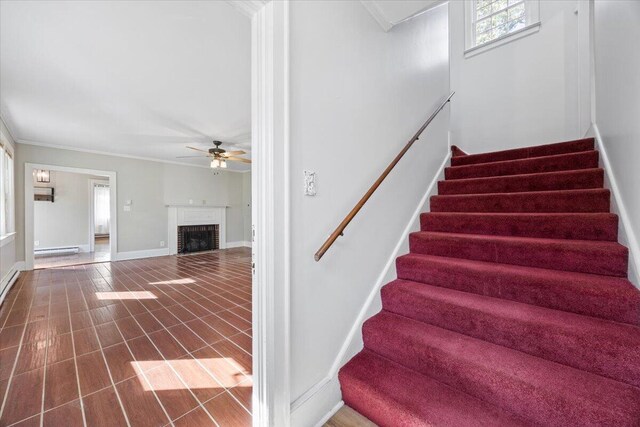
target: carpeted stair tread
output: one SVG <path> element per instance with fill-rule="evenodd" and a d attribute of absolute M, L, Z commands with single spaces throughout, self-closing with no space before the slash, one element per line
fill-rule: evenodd
<path fill-rule="evenodd" d="M 538 157 L 593 150 L 594 148 L 594 137 L 537 146 L 520 148 L 479 154 L 469 154 L 459 157 L 452 157 L 451 164 L 455 166 L 510 160 Z"/>
<path fill-rule="evenodd" d="M 445 257 L 417 254 L 408 254 L 397 258 L 396 267 L 398 278 L 472 293 L 580 314 L 636 325 L 640 325 L 640 293 L 626 278 L 562 271 Z"/>
<path fill-rule="evenodd" d="M 369 419 L 382 427 L 470 426 L 474 425 L 491 426 L 523 426 L 527 425 L 514 416 L 489 404 L 402 366 L 367 350 L 363 350 L 340 369 L 339 376 L 343 399 L 345 403 Z"/>
<path fill-rule="evenodd" d="M 594 150 L 581 152 L 524 159 L 501 161 L 460 166 L 451 166 L 445 168 L 445 179 L 456 179 L 514 175 L 549 172 L 567 170 L 587 169 L 598 168 L 598 152 Z"/>
<path fill-rule="evenodd" d="M 600 168 L 553 172 L 524 174 L 493 177 L 446 180 L 438 182 L 438 195 L 464 194 L 504 193 L 582 189 L 602 188 L 604 183 L 604 170 Z"/>
<path fill-rule="evenodd" d="M 456 195 L 435 195 L 430 198 L 431 212 L 519 212 L 542 213 L 564 212 L 587 213 L 610 212 L 610 191 L 606 189 L 581 189 L 579 190 L 565 190 L 518 193 L 499 193 Z"/>
<path fill-rule="evenodd" d="M 382 301 L 384 310 L 526 353 L 640 387 L 640 328 L 632 325 L 531 305 L 403 280 L 395 280 L 382 288 Z"/>
<path fill-rule="evenodd" d="M 610 213 L 506 213 L 446 212 L 429 212 L 420 215 L 421 231 L 428 231 L 475 234 L 545 238 L 556 239 L 565 239 L 617 241 L 618 225 L 618 216 Z"/>
<path fill-rule="evenodd" d="M 367 321 L 363 327 L 365 349 L 393 360 L 414 371 L 421 373 L 501 408 L 534 425 L 555 426 L 637 426 L 640 419 L 640 389 L 621 382 L 596 375 L 444 329 L 383 311 Z M 466 412 L 465 406 L 459 406 L 459 411 Z M 470 425 L 483 425 L 479 422 Z"/>
<path fill-rule="evenodd" d="M 626 277 L 627 271 L 628 249 L 616 242 L 518 237 L 436 232 L 414 232 L 409 235 L 410 252 L 416 253 L 499 263 L 552 269 L 622 277 Z"/>

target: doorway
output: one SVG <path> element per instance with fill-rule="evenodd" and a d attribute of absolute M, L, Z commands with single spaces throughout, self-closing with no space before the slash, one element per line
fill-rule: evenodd
<path fill-rule="evenodd" d="M 115 172 L 51 165 L 26 163 L 24 184 L 25 204 L 25 269 L 57 267 L 108 261 L 117 259 L 116 176 Z"/>
<path fill-rule="evenodd" d="M 89 233 L 90 251 L 93 255 L 94 262 L 110 261 L 110 227 L 111 220 L 110 197 L 110 187 L 109 180 L 99 179 L 89 179 Z"/>

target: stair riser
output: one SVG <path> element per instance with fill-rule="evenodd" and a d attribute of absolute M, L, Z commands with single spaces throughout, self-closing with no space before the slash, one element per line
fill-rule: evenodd
<path fill-rule="evenodd" d="M 385 324 L 374 317 L 363 326 L 363 335 L 365 348 L 399 363 L 413 370 L 478 398 L 492 403 L 536 425 L 555 426 L 620 425 L 633 426 L 638 414 L 637 400 L 640 391 L 630 386 L 621 386 L 614 381 L 600 380 L 596 375 L 584 386 L 595 386 L 602 385 L 622 396 L 619 402 L 584 401 L 580 398 L 588 393 L 581 392 L 579 397 L 566 390 L 566 384 L 550 384 L 544 380 L 548 372 L 532 372 L 529 366 L 514 366 L 513 370 L 503 369 L 500 362 L 501 350 L 483 342 L 479 348 L 469 344 L 471 340 L 461 337 L 460 341 L 450 345 L 457 336 L 445 333 L 437 335 L 427 329 L 428 336 L 421 335 L 425 330 L 418 326 L 409 330 L 405 322 L 400 325 L 392 323 Z M 481 364 L 468 365 L 462 353 L 482 351 L 489 358 L 498 358 L 493 365 Z M 624 413 L 621 407 L 626 401 L 633 402 L 635 407 Z M 579 381 L 572 380 L 573 371 L 567 374 L 567 385 L 577 385 Z M 559 366 L 540 365 L 541 369 L 548 366 L 558 372 Z M 513 366 L 513 360 L 506 359 L 504 363 L 509 366 Z"/>
<path fill-rule="evenodd" d="M 432 196 L 430 200 L 431 212 L 479 212 L 546 213 L 607 213 L 610 209 L 610 194 L 608 190 L 575 190 L 563 192 L 513 193 L 478 195 Z"/>
<path fill-rule="evenodd" d="M 421 231 L 427 231 L 491 235 L 584 240 L 617 241 L 618 223 L 617 216 L 609 214 L 562 215 L 564 214 L 538 216 L 534 215 L 500 215 L 496 214 L 486 215 L 455 213 L 422 213 L 421 218 Z"/>
<path fill-rule="evenodd" d="M 602 168 L 593 170 L 540 174 L 519 175 L 499 177 L 442 181 L 438 182 L 438 195 L 466 194 L 507 193 L 539 191 L 546 191 L 602 188 L 604 183 L 604 174 Z"/>
<path fill-rule="evenodd" d="M 577 152 L 594 150 L 594 139 L 592 138 L 578 140 L 536 147 L 529 147 L 518 149 L 507 150 L 499 152 L 464 156 L 457 157 L 453 157 L 451 161 L 452 166 L 457 166 L 491 162 L 512 160 L 563 154 Z"/>
<path fill-rule="evenodd" d="M 535 314 L 504 312 L 491 307 L 482 306 L 470 308 L 458 305 L 453 301 L 431 298 L 427 295 L 404 291 L 400 288 L 387 287 L 382 290 L 383 309 L 416 320 L 549 360 L 640 387 L 640 336 L 633 326 L 621 325 L 618 331 L 627 331 L 613 336 L 610 328 L 599 328 L 595 321 L 582 324 L 592 325 L 594 329 L 572 327 L 575 325 L 563 325 L 551 319 L 537 318 L 537 314 L 543 315 L 548 313 L 540 309 Z M 505 305 L 505 308 L 528 310 L 526 306 Z M 573 319 L 571 315 L 562 318 Z"/>
<path fill-rule="evenodd" d="M 486 237 L 468 238 L 457 235 L 414 233 L 410 235 L 410 252 L 415 253 L 457 258 L 558 270 L 626 277 L 627 269 L 628 250 L 624 247 L 619 245 L 612 245 L 604 249 L 599 246 L 582 244 L 577 244 L 571 241 L 560 240 L 539 242 L 530 242 L 525 239 L 519 240 L 497 240 Z"/>
<path fill-rule="evenodd" d="M 617 278 L 603 278 L 594 275 L 582 276 L 572 276 L 564 272 L 550 276 L 546 270 L 537 270 L 519 271 L 511 266 L 497 266 L 493 263 L 482 266 L 473 266 L 435 261 L 431 259 L 423 260 L 418 257 L 406 256 L 397 259 L 396 266 L 398 278 L 471 293 L 508 300 L 626 323 L 640 325 L 640 297 L 628 282 Z"/>
<path fill-rule="evenodd" d="M 383 358 L 365 349 L 357 355 L 340 370 L 339 377 L 343 399 L 345 403 L 381 427 L 404 427 L 463 426 L 480 425 L 488 427 L 501 427 L 506 426 L 515 427 L 527 425 L 514 416 L 467 394 L 456 391 L 445 385 L 394 362 Z M 456 408 L 464 408 L 463 412 Z"/>
<path fill-rule="evenodd" d="M 567 170 L 589 169 L 598 167 L 598 151 L 587 151 L 587 152 L 529 159 L 492 163 L 488 163 L 465 166 L 449 167 L 445 168 L 445 179 L 458 179 L 526 174 L 551 172 Z"/>

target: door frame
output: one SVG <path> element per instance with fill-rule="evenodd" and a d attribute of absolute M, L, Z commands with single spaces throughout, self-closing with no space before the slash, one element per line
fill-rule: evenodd
<path fill-rule="evenodd" d="M 116 175 L 116 171 L 108 171 L 70 167 L 58 165 L 31 163 L 25 163 L 24 176 L 24 219 L 25 217 L 24 230 L 25 264 L 25 270 L 33 270 L 34 266 L 34 198 L 33 171 L 39 169 L 53 171 L 83 174 L 104 177 L 108 179 L 110 186 L 111 227 L 110 232 L 110 260 L 117 260 L 117 194 L 116 190 L 117 186 Z"/>
<path fill-rule="evenodd" d="M 290 395 L 290 340 L 289 336 L 290 256 L 289 217 L 290 208 L 289 181 L 289 0 L 276 1 L 260 0 L 237 0 L 229 3 L 251 18 L 252 150 L 252 209 L 253 305 L 253 423 L 253 427 L 265 427 L 269 426 L 288 427 L 290 423 L 291 400 Z"/>
<path fill-rule="evenodd" d="M 89 181 L 89 244 L 90 252 L 95 252 L 95 188 L 96 184 L 102 184 L 106 183 L 110 189 L 110 183 L 108 179 L 100 179 L 90 178 Z M 109 230 L 109 235 L 111 235 L 111 226 Z M 110 200 L 109 200 L 111 205 L 111 198 Z"/>

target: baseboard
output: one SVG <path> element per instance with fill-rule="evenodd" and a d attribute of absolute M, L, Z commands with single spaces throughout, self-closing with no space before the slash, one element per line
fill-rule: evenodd
<path fill-rule="evenodd" d="M 315 427 L 321 427 L 332 417 L 344 406 L 344 401 L 340 400 L 316 425 Z"/>
<path fill-rule="evenodd" d="M 613 169 L 608 157 L 606 149 L 597 125 L 593 122 L 591 128 L 595 137 L 598 150 L 600 154 L 600 160 L 605 170 L 605 186 L 611 191 L 612 197 L 612 202 L 611 211 L 619 216 L 620 221 L 619 224 L 619 242 L 629 248 L 629 264 L 628 279 L 638 288 L 640 288 L 640 249 L 638 242 L 631 226 L 630 217 L 622 198 L 617 182 L 613 173 Z"/>
<path fill-rule="evenodd" d="M 226 247 L 227 249 L 231 248 L 244 247 L 251 247 L 251 242 L 247 241 L 237 241 L 235 242 L 227 242 Z"/>
<path fill-rule="evenodd" d="M 310 389 L 301 396 L 292 402 L 290 412 L 290 426 L 295 427 L 322 426 L 339 408 L 342 404 L 339 383 L 337 376 L 327 377 L 317 383 Z M 335 402 L 339 402 L 339 406 Z"/>
<path fill-rule="evenodd" d="M 2 304 L 6 296 L 18 278 L 20 274 L 24 269 L 24 262 L 16 262 L 11 268 L 8 272 L 0 281 L 0 305 Z"/>
<path fill-rule="evenodd" d="M 395 260 L 403 252 L 408 252 L 408 237 L 410 233 L 419 229 L 420 213 L 428 211 L 429 197 L 437 193 L 437 181 L 444 178 L 444 170 L 450 159 L 450 151 L 449 149 L 439 168 L 432 179 L 424 195 L 416 207 L 394 249 L 390 255 L 375 284 L 360 310 L 341 347 L 327 376 L 315 384 L 292 403 L 291 408 L 291 427 L 301 426 L 316 425 L 316 420 L 321 420 L 335 408 L 340 409 L 335 403 L 341 399 L 338 378 L 338 371 L 345 362 L 362 349 L 360 331 L 365 320 L 375 313 L 373 309 L 375 301 L 379 305 L 381 287 L 395 278 Z"/>
<path fill-rule="evenodd" d="M 160 248 L 158 249 L 154 249 L 134 251 L 120 252 L 116 253 L 116 260 L 119 261 L 138 259 L 155 257 L 168 256 L 169 254 L 169 248 Z"/>

